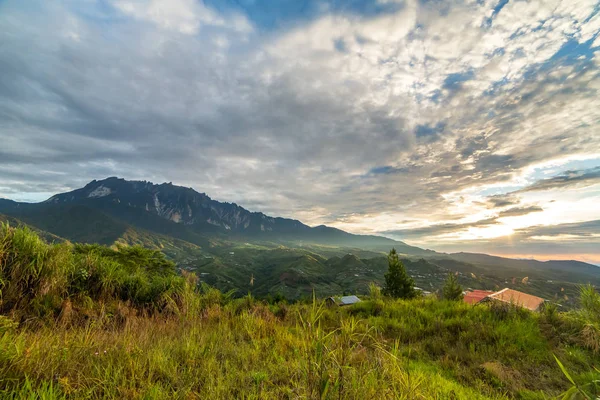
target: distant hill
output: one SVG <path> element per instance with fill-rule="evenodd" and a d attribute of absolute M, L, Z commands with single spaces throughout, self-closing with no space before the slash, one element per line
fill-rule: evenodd
<path fill-rule="evenodd" d="M 44 240 L 49 243 L 57 243 L 64 242 L 65 239 L 56 235 L 31 226 L 16 218 L 0 214 L 0 223 L 8 223 L 12 227 L 21 227 L 26 226 L 34 231 Z"/>
<path fill-rule="evenodd" d="M 542 278 L 551 271 L 552 276 L 547 279 L 562 279 L 566 280 L 573 279 L 579 280 L 584 283 L 590 280 L 594 280 L 598 279 L 600 272 L 600 267 L 574 260 L 561 260 L 541 261 L 533 260 L 513 259 L 474 253 L 466 253 L 463 252 L 450 254 L 450 257 L 456 260 L 480 266 L 484 266 L 493 268 L 497 274 L 503 274 L 508 275 L 517 273 L 522 275 L 527 274 L 538 276 Z"/>
<path fill-rule="evenodd" d="M 433 292 L 440 287 L 448 273 L 456 273 L 464 288 L 491 289 L 511 287 L 547 298 L 572 304 L 577 285 L 589 282 L 600 286 L 600 267 L 576 261 L 553 261 L 517 260 L 472 253 L 445 254 L 410 246 L 400 241 L 374 235 L 356 235 L 326 226 L 310 227 L 297 220 L 268 216 L 262 213 L 252 212 L 234 203 L 219 202 L 192 189 L 167 183 L 158 185 L 148 182 L 109 178 L 99 181 L 93 181 L 80 189 L 56 195 L 41 203 L 23 203 L 0 199 L 0 219 L 16 225 L 25 224 L 36 230 L 48 241 L 69 241 L 105 244 L 140 245 L 161 250 L 181 268 L 197 272 L 202 280 L 225 290 L 237 289 L 239 294 L 250 292 L 259 295 L 281 293 L 290 298 L 309 297 L 313 290 L 320 296 L 347 293 L 366 293 L 370 281 L 382 285 L 387 265 L 385 254 L 393 247 L 402 255 L 408 270 L 422 289 Z"/>

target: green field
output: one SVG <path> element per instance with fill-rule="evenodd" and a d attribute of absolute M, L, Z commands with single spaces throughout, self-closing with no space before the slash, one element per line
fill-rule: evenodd
<path fill-rule="evenodd" d="M 402 300 L 383 298 L 376 289 L 359 304 L 342 308 L 326 308 L 318 298 L 293 304 L 257 300 L 251 294 L 238 299 L 202 283 L 191 273 L 178 274 L 174 265 L 159 252 L 138 247 L 112 249 L 96 245 L 46 244 L 33 231 L 2 226 L 0 233 L 0 397 L 9 399 L 100 398 L 144 399 L 316 398 L 329 399 L 399 398 L 404 399 L 549 399 L 569 390 L 579 393 L 556 362 L 555 355 L 581 391 L 595 397 L 593 381 L 599 379 L 600 341 L 600 297 L 591 286 L 583 289 L 582 308 L 564 313 L 551 306 L 539 315 L 509 306 L 488 305 L 470 306 L 460 302 L 442 301 L 433 297 Z"/>

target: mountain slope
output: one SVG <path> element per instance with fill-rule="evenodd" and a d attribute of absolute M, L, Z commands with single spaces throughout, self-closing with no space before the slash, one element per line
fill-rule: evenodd
<path fill-rule="evenodd" d="M 0 214 L 0 223 L 6 223 L 10 225 L 8 226 L 15 227 L 26 227 L 32 230 L 38 234 L 42 239 L 49 243 L 57 243 L 64 242 L 65 239 L 56 235 L 27 224 L 20 220 L 16 218 Z"/>
<path fill-rule="evenodd" d="M 459 274 L 459 279 L 466 288 L 497 289 L 508 286 L 547 298 L 572 298 L 578 284 L 590 282 L 600 286 L 600 268 L 588 264 L 572 261 L 541 262 L 532 260 L 516 260 L 471 253 L 444 254 L 418 248 L 384 237 L 352 234 L 325 226 L 310 227 L 297 220 L 271 217 L 261 213 L 251 212 L 233 203 L 222 203 L 192 189 L 168 184 L 155 185 L 149 182 L 109 178 L 101 181 L 93 181 L 81 189 L 55 195 L 43 203 L 29 204 L 0 199 L 0 212 L 42 231 L 76 242 L 94 242 L 104 244 L 140 245 L 161 250 L 185 269 L 198 272 L 201 279 L 224 290 L 237 289 L 240 294 L 251 292 L 260 295 L 280 292 L 291 298 L 307 296 L 314 291 L 323 296 L 343 293 L 365 293 L 370 282 L 382 284 L 388 261 L 382 256 L 393 247 L 404 256 L 404 262 L 419 286 L 428 291 L 437 290 L 450 272 Z"/>
<path fill-rule="evenodd" d="M 127 225 L 97 210 L 78 204 L 61 204 L 57 205 L 37 204 L 18 204 L 12 204 L 12 208 L 0 208 L 1 211 L 12 216 L 29 225 L 75 242 L 93 242 L 103 244 L 112 244 L 126 231 Z"/>
<path fill-rule="evenodd" d="M 19 205 L 12 209 L 12 216 L 0 215 L 0 222 L 7 222 L 13 226 L 26 226 L 35 231 L 48 242 L 60 242 L 65 240 L 84 243 L 95 243 L 107 245 L 117 244 L 126 245 L 139 245 L 149 248 L 159 249 L 174 259 L 181 258 L 185 256 L 197 256 L 203 253 L 201 245 L 210 245 L 210 240 L 198 236 L 197 243 L 189 242 L 172 236 L 159 234 L 132 226 L 107 215 L 95 209 L 80 205 L 64 205 L 60 204 L 35 207 Z"/>
<path fill-rule="evenodd" d="M 517 273 L 535 275 L 543 279 L 545 274 L 552 273 L 552 279 L 558 279 L 569 280 L 574 278 L 578 279 L 582 283 L 586 283 L 589 279 L 598 280 L 600 273 L 600 268 L 593 265 L 573 260 L 556 260 L 544 261 L 517 259 L 512 259 L 475 253 L 463 253 L 449 254 L 453 259 L 483 267 L 488 267 L 496 273 L 514 274 Z"/>
<path fill-rule="evenodd" d="M 236 204 L 216 201 L 203 193 L 199 193 L 192 189 L 166 183 L 158 185 L 144 181 L 129 181 L 113 177 L 98 181 L 94 180 L 81 189 L 55 195 L 43 203 L 34 204 L 20 203 L 4 200 L 0 202 L 0 211 L 10 215 L 18 215 L 33 225 L 41 219 L 40 224 L 46 226 L 45 217 L 39 213 L 65 213 L 65 207 L 77 205 L 96 210 L 118 221 L 150 231 L 175 237 L 195 244 L 207 245 L 206 236 L 245 240 L 249 238 L 253 240 L 272 241 L 290 245 L 321 244 L 349 247 L 358 247 L 379 251 L 387 251 L 394 246 L 400 253 L 412 255 L 434 254 L 434 252 L 407 245 L 401 242 L 379 236 L 355 235 L 337 229 L 324 226 L 310 227 L 297 220 L 268 216 L 259 212 L 251 212 Z M 104 243 L 111 237 L 87 238 L 85 239 Z M 64 218 L 71 219 L 67 212 Z M 71 236 L 62 232 L 64 236 Z"/>

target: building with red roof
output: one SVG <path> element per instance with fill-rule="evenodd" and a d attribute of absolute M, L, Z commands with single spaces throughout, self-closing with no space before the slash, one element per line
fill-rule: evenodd
<path fill-rule="evenodd" d="M 541 307 L 545 300 L 539 297 L 514 290 L 512 289 L 506 288 L 487 297 L 487 301 L 497 301 L 515 305 L 528 309 L 532 311 L 539 311 L 540 307 Z"/>
<path fill-rule="evenodd" d="M 494 293 L 493 291 L 481 290 L 472 290 L 474 291 L 469 291 L 465 292 L 463 299 L 465 303 L 471 304 L 475 304 L 480 302 L 486 298 L 488 296 Z"/>
<path fill-rule="evenodd" d="M 545 300 L 539 297 L 507 288 L 505 288 L 497 292 L 482 290 L 474 290 L 465 292 L 463 299 L 467 304 L 476 304 L 481 302 L 496 301 L 511 304 L 528 309 L 532 311 L 538 311 Z"/>

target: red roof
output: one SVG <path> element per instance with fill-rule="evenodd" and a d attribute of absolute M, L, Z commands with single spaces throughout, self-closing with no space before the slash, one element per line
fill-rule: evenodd
<path fill-rule="evenodd" d="M 466 292 L 463 298 L 464 301 L 469 304 L 475 304 L 479 302 L 488 296 L 494 293 L 493 291 L 479 290 L 472 290 L 474 291 L 470 291 Z"/>
<path fill-rule="evenodd" d="M 528 294 L 507 288 L 504 289 L 489 296 L 489 298 L 507 303 L 514 304 L 528 309 L 534 311 L 538 310 L 540 306 L 544 301 L 544 299 L 539 297 Z"/>

